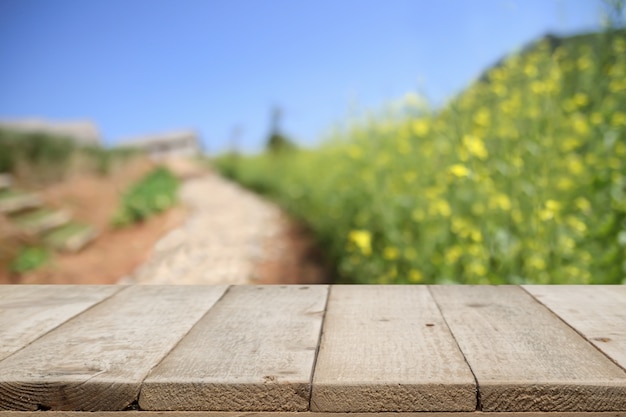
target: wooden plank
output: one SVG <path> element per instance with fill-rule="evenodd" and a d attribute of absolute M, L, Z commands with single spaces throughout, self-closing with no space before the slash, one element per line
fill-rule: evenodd
<path fill-rule="evenodd" d="M 530 412 L 526 413 L 512 412 L 504 412 L 484 413 L 476 411 L 470 412 L 430 412 L 408 413 L 329 413 L 307 412 L 224 412 L 190 411 L 128 411 L 106 412 L 83 412 L 61 411 L 49 411 L 45 413 L 45 417 L 626 417 L 626 412 L 596 412 L 592 413 L 582 412 Z M 0 411 L 0 417 L 42 417 L 42 412 L 12 412 Z"/>
<path fill-rule="evenodd" d="M 33 286 L 9 285 L 0 287 L 0 360 L 7 357 L 81 312 L 119 291 L 123 287 L 108 286 L 37 285 Z"/>
<path fill-rule="evenodd" d="M 227 287 L 149 286 L 127 288 L 82 314 L 77 316 L 0 363 L 0 410 L 32 410 L 41 409 L 86 411 L 123 409 L 137 399 L 141 383 L 152 367 L 156 365 L 223 294 Z"/>
<path fill-rule="evenodd" d="M 427 411 L 467 411 L 476 409 L 476 389 L 474 379 L 427 288 L 420 286 L 333 286 L 330 293 L 321 345 L 314 376 L 311 406 L 311 411 L 336 412 Z"/>
<path fill-rule="evenodd" d="M 306 411 L 309 403 L 310 383 L 328 290 L 328 286 L 236 286 L 214 307 L 149 376 L 145 381 L 140 394 L 139 406 L 146 410 L 280 411 Z"/>
<path fill-rule="evenodd" d="M 482 411 L 603 411 L 626 410 L 626 374 L 597 350 L 519 287 L 467 286 L 434 286 L 431 290 L 478 382 Z"/>
<path fill-rule="evenodd" d="M 608 285 L 606 286 L 523 286 L 526 290 L 578 332 L 616 363 L 626 370 L 626 286 Z"/>

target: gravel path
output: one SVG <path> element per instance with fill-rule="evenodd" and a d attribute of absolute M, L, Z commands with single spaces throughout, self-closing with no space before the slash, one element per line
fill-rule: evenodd
<path fill-rule="evenodd" d="M 270 256 L 278 256 L 268 243 L 273 238 L 285 234 L 285 226 L 284 215 L 278 207 L 264 200 L 258 196 L 215 174 L 211 173 L 183 182 L 180 193 L 181 203 L 187 207 L 189 214 L 183 225 L 167 234 L 156 244 L 151 258 L 130 277 L 124 279 L 121 283 L 154 284 L 244 284 L 257 282 L 256 266 Z"/>

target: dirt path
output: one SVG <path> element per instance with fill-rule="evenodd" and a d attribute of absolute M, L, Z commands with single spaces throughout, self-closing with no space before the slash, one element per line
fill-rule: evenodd
<path fill-rule="evenodd" d="M 121 283 L 156 284 L 175 284 L 324 283 L 330 280 L 329 269 L 324 266 L 309 233 L 288 217 L 275 205 L 214 173 L 209 173 L 197 178 L 188 179 L 183 185 L 179 196 L 189 215 L 182 225 L 171 231 L 158 241 L 149 260 L 130 276 L 123 279 Z"/>

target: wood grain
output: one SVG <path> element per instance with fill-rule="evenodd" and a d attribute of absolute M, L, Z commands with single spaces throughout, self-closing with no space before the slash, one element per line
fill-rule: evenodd
<path fill-rule="evenodd" d="M 75 317 L 0 363 L 0 409 L 11 410 L 31 410 L 42 409 L 92 411 L 99 410 L 122 410 L 137 398 L 141 383 L 151 368 L 157 364 L 224 293 L 227 287 L 148 286 L 127 288 L 85 312 Z"/>
<path fill-rule="evenodd" d="M 431 290 L 451 330 L 477 379 L 483 411 L 603 411 L 626 410 L 626 374 L 558 318 L 519 287 L 467 286 L 434 286 Z"/>
<path fill-rule="evenodd" d="M 626 286 L 523 286 L 526 290 L 578 332 L 621 367 L 626 370 Z"/>
<path fill-rule="evenodd" d="M 11 285 L 9 286 L 0 286 L 0 360 L 7 357 L 81 312 L 119 291 L 123 287 L 109 286 L 89 286 L 47 285 L 27 286 Z"/>
<path fill-rule="evenodd" d="M 43 417 L 626 417 L 626 412 L 596 412 L 592 413 L 582 412 L 530 412 L 526 413 L 510 412 L 502 412 L 484 413 L 475 411 L 471 412 L 431 412 L 409 413 L 329 413 L 307 412 L 224 412 L 190 411 L 128 411 L 106 412 L 83 412 L 61 411 L 47 411 Z M 0 417 L 42 417 L 42 412 L 7 412 L 0 411 Z"/>
<path fill-rule="evenodd" d="M 306 411 L 309 403 L 310 383 L 328 290 L 327 286 L 239 286 L 231 288 L 229 292 L 148 377 L 141 390 L 139 404 L 144 410 L 288 411 Z"/>
<path fill-rule="evenodd" d="M 476 390 L 474 379 L 427 288 L 420 286 L 333 286 L 330 293 L 321 345 L 314 376 L 311 406 L 311 411 L 340 412 L 425 411 L 467 411 L 476 409 Z"/>

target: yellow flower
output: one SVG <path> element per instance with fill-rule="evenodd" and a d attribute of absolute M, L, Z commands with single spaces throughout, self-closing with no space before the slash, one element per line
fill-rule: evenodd
<path fill-rule="evenodd" d="M 371 245 L 371 233 L 366 230 L 353 230 L 349 232 L 348 239 L 360 249 L 363 255 L 367 256 L 371 255 L 372 250 Z"/>
<path fill-rule="evenodd" d="M 591 205 L 589 201 L 585 198 L 583 197 L 579 197 L 575 199 L 575 204 L 578 209 L 584 213 L 588 213 L 591 209 Z"/>
<path fill-rule="evenodd" d="M 546 201 L 545 208 L 539 211 L 539 218 L 544 221 L 553 219 L 559 212 L 561 208 L 561 203 L 551 199 Z"/>
<path fill-rule="evenodd" d="M 585 56 L 581 56 L 577 61 L 577 65 L 579 70 L 583 71 L 591 67 L 592 66 L 592 62 L 589 57 Z"/>
<path fill-rule="evenodd" d="M 451 209 L 449 203 L 445 200 L 440 199 L 433 201 L 431 204 L 430 212 L 433 214 L 438 214 L 443 217 L 449 217 L 451 214 Z"/>
<path fill-rule="evenodd" d="M 456 245 L 455 245 L 447 249 L 445 256 L 445 261 L 450 264 L 453 263 L 457 262 L 460 257 L 462 254 L 462 250 L 460 246 Z"/>
<path fill-rule="evenodd" d="M 590 118 L 591 123 L 595 125 L 599 125 L 603 123 L 603 115 L 597 112 L 593 112 Z"/>
<path fill-rule="evenodd" d="M 485 146 L 483 141 L 478 137 L 473 135 L 464 135 L 462 140 L 463 144 L 470 154 L 471 154 L 482 160 L 486 159 L 488 155 L 488 152 Z"/>
<path fill-rule="evenodd" d="M 622 90 L 626 89 L 626 82 L 621 80 L 615 80 L 615 79 L 610 81 L 609 86 L 611 93 L 617 93 L 621 91 Z"/>
<path fill-rule="evenodd" d="M 399 252 L 397 248 L 393 247 L 385 247 L 383 253 L 383 258 L 387 260 L 394 260 L 398 258 L 399 256 Z"/>
<path fill-rule="evenodd" d="M 468 168 L 461 164 L 455 164 L 450 167 L 449 170 L 455 176 L 460 178 L 469 176 L 470 172 Z"/>
<path fill-rule="evenodd" d="M 496 195 L 491 197 L 490 202 L 490 207 L 493 208 L 498 208 L 503 211 L 507 211 L 511 210 L 512 205 L 510 200 L 508 196 L 504 194 L 500 193 Z"/>
<path fill-rule="evenodd" d="M 413 126 L 413 132 L 418 136 L 424 136 L 428 134 L 429 130 L 429 125 L 427 120 L 425 119 L 418 119 L 414 121 Z"/>
<path fill-rule="evenodd" d="M 581 220 L 573 216 L 569 216 L 566 220 L 567 224 L 579 234 L 581 235 L 585 233 L 587 230 L 587 225 Z"/>
<path fill-rule="evenodd" d="M 417 283 L 422 281 L 423 277 L 422 273 L 419 271 L 415 269 L 411 269 L 409 273 L 409 281 L 413 283 Z"/>
<path fill-rule="evenodd" d="M 482 127 L 486 127 L 489 126 L 490 122 L 490 115 L 488 109 L 484 108 L 480 108 L 474 117 L 474 122 L 478 125 Z"/>
<path fill-rule="evenodd" d="M 503 69 L 499 68 L 495 68 L 491 70 L 489 74 L 489 78 L 494 81 L 504 81 L 506 78 L 506 71 Z"/>
<path fill-rule="evenodd" d="M 530 269 L 535 270 L 543 270 L 546 268 L 546 264 L 544 260 L 538 255 L 536 254 L 532 254 L 527 260 L 527 264 Z"/>
<path fill-rule="evenodd" d="M 363 153 L 362 149 L 360 147 L 356 146 L 351 146 L 348 150 L 348 152 L 349 156 L 353 159 L 359 159 L 362 157 Z"/>
<path fill-rule="evenodd" d="M 481 263 L 477 261 L 474 261 L 469 263 L 467 267 L 467 272 L 471 275 L 480 277 L 486 275 L 487 271 L 486 267 Z"/>
<path fill-rule="evenodd" d="M 566 191 L 573 189 L 575 185 L 571 178 L 566 177 L 562 177 L 558 179 L 557 184 L 556 184 L 559 189 Z"/>
<path fill-rule="evenodd" d="M 550 199 L 546 201 L 546 208 L 552 211 L 556 212 L 560 210 L 561 208 L 561 203 L 551 199 Z"/>
<path fill-rule="evenodd" d="M 581 159 L 578 155 L 570 155 L 567 159 L 566 161 L 568 169 L 572 174 L 577 175 L 581 174 L 584 170 L 584 165 Z"/>
<path fill-rule="evenodd" d="M 586 135 L 589 131 L 590 130 L 589 126 L 587 122 L 583 117 L 579 116 L 578 116 L 573 119 L 573 127 L 576 132 L 582 135 Z"/>
<path fill-rule="evenodd" d="M 521 105 L 521 99 L 519 95 L 515 94 L 510 99 L 503 101 L 501 107 L 502 107 L 502 111 L 507 115 L 511 115 L 515 114 L 520 111 Z"/>
<path fill-rule="evenodd" d="M 507 94 L 507 89 L 505 85 L 500 83 L 496 83 L 493 87 L 493 90 L 496 95 L 500 97 L 505 97 Z"/>
<path fill-rule="evenodd" d="M 528 63 L 524 68 L 524 72 L 529 78 L 533 78 L 537 76 L 538 74 L 538 72 L 537 67 L 530 63 Z"/>
<path fill-rule="evenodd" d="M 424 211 L 418 208 L 413 210 L 411 215 L 412 219 L 416 222 L 420 222 L 425 219 L 425 215 Z"/>
<path fill-rule="evenodd" d="M 522 158 L 519 156 L 513 156 L 511 160 L 512 165 L 519 169 L 520 167 L 521 169 L 524 165 L 524 162 Z"/>
<path fill-rule="evenodd" d="M 615 112 L 612 116 L 611 120 L 611 124 L 616 127 L 621 126 L 626 126 L 626 113 L 620 112 Z"/>
<path fill-rule="evenodd" d="M 414 182 L 417 178 L 417 173 L 414 171 L 408 171 L 403 174 L 404 179 L 406 183 L 410 184 Z"/>
<path fill-rule="evenodd" d="M 583 93 L 576 93 L 573 98 L 574 103 L 580 108 L 585 106 L 589 103 L 589 99 L 587 95 Z"/>

